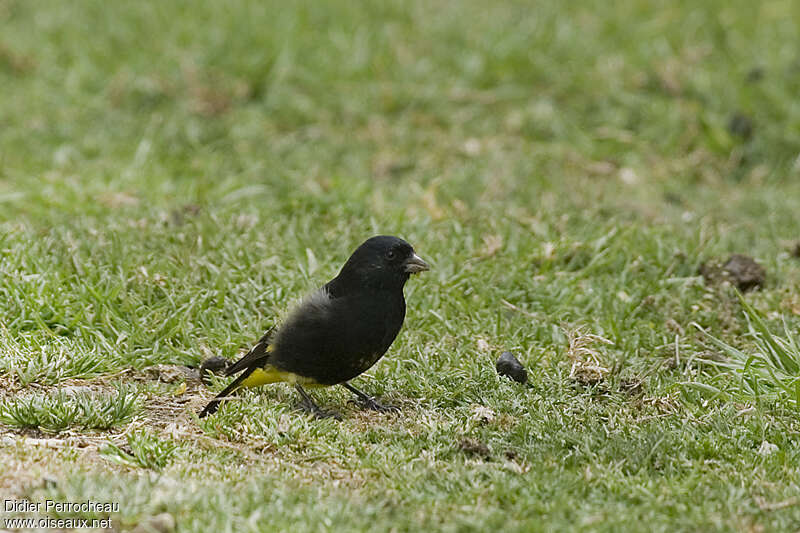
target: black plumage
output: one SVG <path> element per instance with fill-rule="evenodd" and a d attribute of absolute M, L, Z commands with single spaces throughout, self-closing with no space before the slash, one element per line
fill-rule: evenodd
<path fill-rule="evenodd" d="M 403 288 L 412 273 L 428 270 L 428 266 L 405 240 L 391 236 L 377 236 L 369 239 L 356 249 L 335 278 L 305 298 L 278 329 L 267 332 L 249 352 L 226 370 L 226 375 L 240 375 L 200 412 L 200 418 L 215 412 L 221 400 L 239 388 L 255 386 L 276 382 L 288 382 L 294 384 L 301 396 L 303 405 L 319 417 L 326 415 L 305 392 L 304 386 L 315 387 L 341 384 L 353 392 L 370 409 L 384 410 L 382 405 L 347 382 L 370 368 L 385 354 L 402 327 L 406 311 Z"/>

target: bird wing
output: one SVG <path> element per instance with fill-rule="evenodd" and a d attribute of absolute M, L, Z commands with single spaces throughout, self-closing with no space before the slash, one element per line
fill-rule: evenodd
<path fill-rule="evenodd" d="M 255 368 L 264 366 L 271 350 L 270 341 L 275 329 L 274 327 L 265 333 L 252 349 L 246 354 L 232 365 L 226 369 L 225 374 L 229 376 L 234 375 L 248 368 Z"/>

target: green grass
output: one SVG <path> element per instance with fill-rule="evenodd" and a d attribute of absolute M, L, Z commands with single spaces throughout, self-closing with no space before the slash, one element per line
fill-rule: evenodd
<path fill-rule="evenodd" d="M 738 386 L 732 387 L 730 382 L 726 380 L 728 386 L 719 389 L 707 384 L 703 385 L 714 394 L 724 394 L 733 390 L 748 401 L 757 401 L 763 396 L 769 401 L 787 402 L 797 408 L 800 404 L 800 350 L 795 339 L 795 335 L 784 320 L 783 326 L 784 336 L 774 334 L 767 325 L 764 319 L 743 297 L 739 295 L 748 324 L 748 336 L 752 339 L 754 346 L 752 353 L 747 353 L 724 341 L 709 335 L 709 340 L 722 352 L 723 358 L 707 360 L 707 363 L 726 369 L 739 377 Z M 723 374 L 721 378 L 727 378 L 728 374 Z"/>
<path fill-rule="evenodd" d="M 130 433 L 127 437 L 127 446 L 121 446 L 111 443 L 100 449 L 101 454 L 112 461 L 136 467 L 149 468 L 155 470 L 161 470 L 169 463 L 177 445 L 167 441 L 161 440 L 146 432 Z"/>
<path fill-rule="evenodd" d="M 800 90 L 800 9 L 790 1 L 561 3 L 543 2 L 132 2 L 0 0 L 0 407 L 0 493 L 31 500 L 120 501 L 115 526 L 124 530 L 166 511 L 182 531 L 426 531 L 572 531 L 793 531 L 800 522 L 797 406 L 782 395 L 745 395 L 741 375 L 707 363 L 734 353 L 763 353 L 764 331 L 777 331 L 790 344 L 800 330 L 800 261 L 789 252 L 800 234 L 800 109 L 796 96 Z M 235 358 L 307 292 L 332 277 L 356 245 L 377 232 L 406 238 L 434 269 L 408 282 L 406 325 L 385 359 L 354 384 L 403 408 L 399 416 L 360 412 L 338 388 L 315 394 L 321 404 L 344 412 L 343 422 L 311 420 L 294 410 L 295 394 L 283 385 L 245 393 L 208 420 L 193 416 L 223 381 L 208 389 L 164 375 L 155 365 L 195 365 L 212 354 Z M 735 252 L 754 256 L 769 272 L 764 289 L 746 294 L 747 314 L 732 288 L 705 284 L 697 267 Z M 509 349 L 529 368 L 526 387 L 495 375 L 494 360 Z M 576 338 L 575 332 L 604 337 L 609 344 Z M 70 387 L 90 387 L 92 396 L 69 395 Z M 125 407 L 109 413 L 125 389 Z"/>
<path fill-rule="evenodd" d="M 10 426 L 25 429 L 42 429 L 56 432 L 75 427 L 85 429 L 107 429 L 129 422 L 138 406 L 136 394 L 122 386 L 117 388 L 117 395 L 96 395 L 84 390 L 67 393 L 63 389 L 47 395 L 36 394 L 18 397 L 0 404 L 0 422 Z"/>

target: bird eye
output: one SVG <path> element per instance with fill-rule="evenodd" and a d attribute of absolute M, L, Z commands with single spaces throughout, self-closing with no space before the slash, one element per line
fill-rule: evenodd
<path fill-rule="evenodd" d="M 395 254 L 394 250 L 388 250 L 386 254 L 386 258 L 390 260 L 395 258 Z"/>

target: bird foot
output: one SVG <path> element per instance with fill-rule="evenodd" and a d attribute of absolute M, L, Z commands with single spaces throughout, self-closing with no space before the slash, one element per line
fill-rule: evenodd
<path fill-rule="evenodd" d="M 316 419 L 323 419 L 332 418 L 338 421 L 342 421 L 342 416 L 338 412 L 331 410 L 324 410 L 315 404 L 304 401 L 300 401 L 297 405 L 299 409 L 311 415 Z"/>
<path fill-rule="evenodd" d="M 393 405 L 385 405 L 383 404 L 375 398 L 367 396 L 366 398 L 360 399 L 356 401 L 361 405 L 362 408 L 379 412 L 384 413 L 396 413 L 400 411 L 400 409 Z"/>

